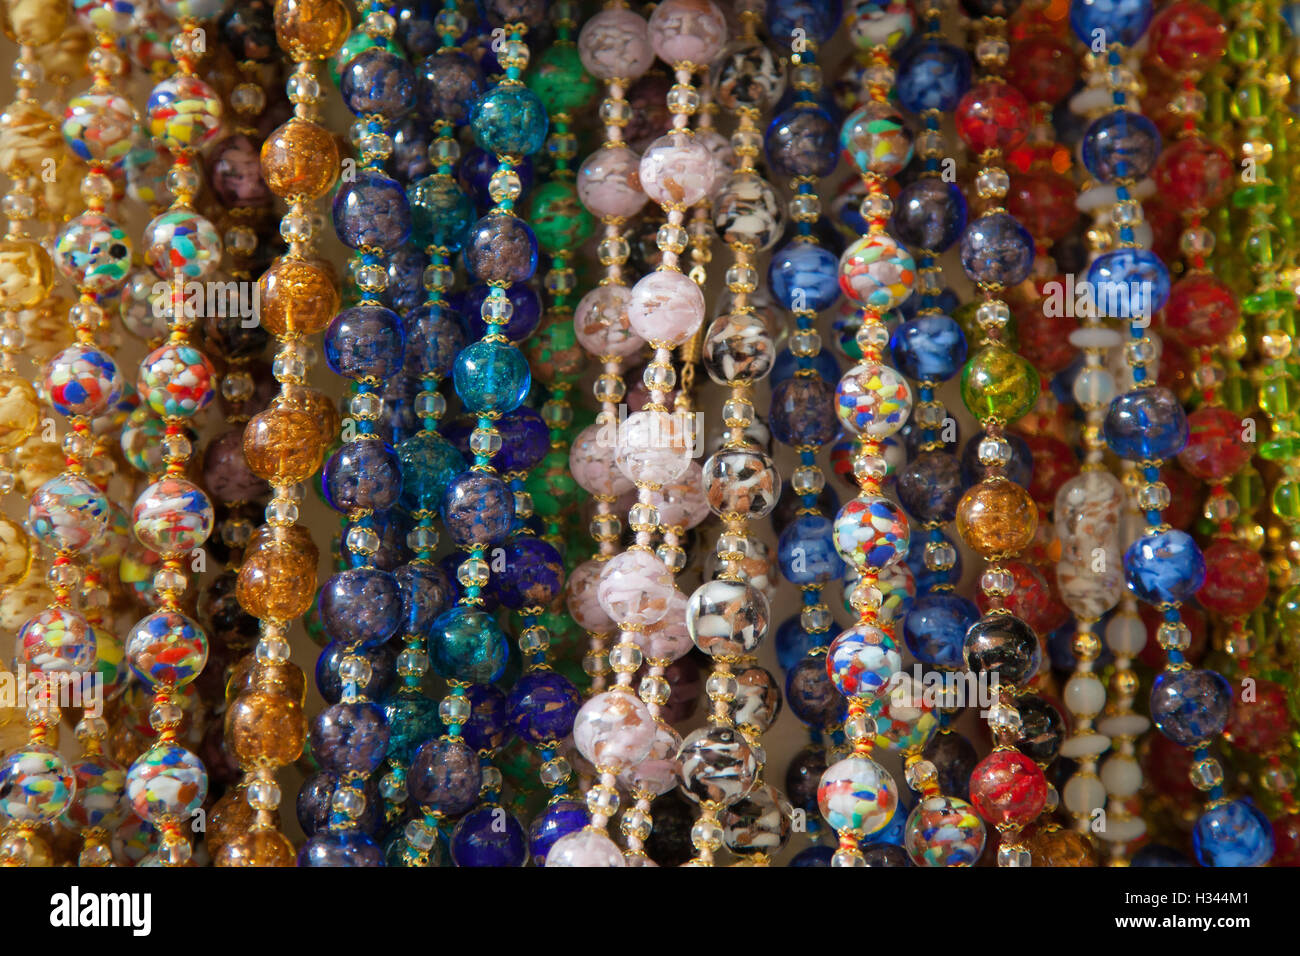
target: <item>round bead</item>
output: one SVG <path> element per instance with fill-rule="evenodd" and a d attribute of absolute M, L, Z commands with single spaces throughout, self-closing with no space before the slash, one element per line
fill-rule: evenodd
<path fill-rule="evenodd" d="M 506 812 L 503 817 L 500 807 L 484 806 L 469 813 L 458 822 L 448 843 L 453 862 L 459 867 L 522 867 L 528 860 L 527 840 L 522 826 L 512 814 Z"/>
<path fill-rule="evenodd" d="M 128 771 L 126 782 L 126 797 L 137 816 L 154 823 L 167 818 L 186 819 L 200 807 L 207 795 L 208 775 L 202 764 L 195 755 L 175 744 L 158 743 L 137 758 Z"/>
<path fill-rule="evenodd" d="M 690 465 L 695 446 L 696 437 L 691 429 L 693 421 L 675 413 L 643 410 L 628 416 L 619 427 L 615 460 L 618 467 L 629 480 L 664 486 L 680 478 Z"/>
<path fill-rule="evenodd" d="M 770 607 L 762 591 L 750 584 L 722 580 L 704 581 L 692 594 L 686 610 L 686 625 L 691 638 L 700 650 L 716 659 L 733 660 L 754 652 L 766 634 L 770 623 Z"/>
<path fill-rule="evenodd" d="M 744 798 L 757 782 L 759 764 L 753 750 L 739 731 L 725 727 L 705 727 L 695 731 L 683 741 L 678 757 L 682 793 L 695 802 L 728 807 Z"/>
<path fill-rule="evenodd" d="M 912 393 L 903 376 L 890 367 L 873 362 L 863 362 L 848 370 L 838 384 L 835 391 L 836 413 L 841 423 L 852 432 L 878 439 L 886 438 L 894 434 L 905 424 L 912 407 Z"/>
<path fill-rule="evenodd" d="M 633 694 L 609 690 L 592 697 L 580 709 L 574 723 L 574 742 L 581 755 L 600 771 L 616 773 L 639 764 L 649 756 L 656 737 L 656 723 L 645 704 Z"/>
<path fill-rule="evenodd" d="M 683 132 L 672 132 L 655 140 L 647 147 L 640 160 L 639 175 L 641 187 L 650 199 L 662 205 L 678 204 L 688 208 L 714 192 L 717 170 L 708 147 L 699 137 Z"/>
<path fill-rule="evenodd" d="M 1124 569 L 1128 586 L 1140 599 L 1154 604 L 1181 603 L 1190 599 L 1203 585 L 1206 573 L 1205 563 L 1201 551 L 1189 535 L 1175 528 L 1141 536 L 1124 553 Z"/>
<path fill-rule="evenodd" d="M 120 400 L 125 384 L 115 362 L 109 355 L 91 346 L 75 344 L 58 353 L 47 366 L 43 384 L 45 394 L 54 410 L 64 416 L 98 416 Z"/>
<path fill-rule="evenodd" d="M 208 641 L 201 625 L 177 611 L 159 610 L 140 620 L 130 631 L 125 642 L 125 655 L 132 671 L 148 688 L 155 689 L 163 686 L 180 687 L 191 682 L 199 675 L 208 657 Z"/>
<path fill-rule="evenodd" d="M 914 148 L 913 135 L 903 119 L 888 103 L 870 100 L 848 116 L 841 130 L 839 143 L 860 173 L 891 177 L 902 171 L 912 159 Z"/>
<path fill-rule="evenodd" d="M 824 178 L 834 170 L 838 156 L 839 128 L 831 114 L 817 105 L 796 105 L 779 114 L 770 124 L 764 136 L 764 146 L 772 171 L 779 176 Z"/>
<path fill-rule="evenodd" d="M 1029 278 L 1034 259 L 1035 248 L 1032 236 L 1016 219 L 1005 213 L 990 213 L 971 222 L 962 237 L 960 247 L 962 265 L 968 276 L 976 282 L 993 285 L 1015 286 Z"/>
<path fill-rule="evenodd" d="M 96 659 L 97 642 L 94 630 L 84 616 L 69 608 L 51 607 L 39 612 L 24 623 L 17 637 L 16 648 L 23 662 L 30 671 L 45 674 L 88 674 L 93 670 Z"/>
<path fill-rule="evenodd" d="M 522 676 L 509 695 L 508 716 L 512 730 L 522 739 L 534 744 L 564 739 L 571 731 L 581 700 L 576 690 L 568 679 L 552 671 L 536 671 Z"/>
<path fill-rule="evenodd" d="M 956 518 L 958 531 L 964 541 L 981 556 L 991 559 L 1014 555 L 1028 547 L 1034 536 L 1037 526 L 1037 507 L 1028 492 L 1021 486 L 1005 478 L 998 477 L 975 485 L 964 494 L 958 505 Z"/>
<path fill-rule="evenodd" d="M 877 700 L 890 692 L 894 679 L 902 671 L 902 656 L 897 644 L 887 631 L 873 625 L 862 624 L 848 629 L 839 634 L 831 644 L 826 654 L 826 664 L 829 678 L 842 695 L 868 702 Z"/>
<path fill-rule="evenodd" d="M 839 285 L 844 294 L 858 304 L 877 311 L 886 311 L 900 305 L 910 297 L 916 276 L 916 263 L 903 246 L 886 233 L 870 233 L 849 244 L 839 261 Z"/>
<path fill-rule="evenodd" d="M 398 501 L 402 487 L 400 467 L 395 450 L 385 442 L 377 440 L 347 442 L 326 461 L 323 473 L 323 484 L 327 501 L 335 510 L 345 513 L 357 509 L 386 510 Z"/>
<path fill-rule="evenodd" d="M 195 76 L 179 74 L 157 84 L 151 92 L 146 105 L 146 113 L 149 132 L 163 147 L 171 151 L 199 149 L 216 137 L 221 130 L 222 106 L 220 97 L 207 83 Z"/>
<path fill-rule="evenodd" d="M 261 148 L 262 175 L 269 190 L 282 199 L 301 198 L 309 202 L 325 195 L 334 184 L 339 174 L 338 146 L 332 134 L 325 127 L 294 116 L 267 136 Z"/>
<path fill-rule="evenodd" d="M 703 486 L 709 509 L 720 516 L 733 515 L 761 518 L 771 513 L 780 499 L 781 479 L 772 459 L 763 452 L 745 448 L 721 450 L 707 460 L 703 468 Z"/>
<path fill-rule="evenodd" d="M 1150 172 L 1161 150 L 1160 135 L 1154 123 L 1140 114 L 1117 109 L 1094 120 L 1084 132 L 1082 144 L 1082 159 L 1089 172 L 1101 182 L 1111 182 L 1118 178 L 1142 179 Z"/>
<path fill-rule="evenodd" d="M 986 422 L 1012 423 L 1027 414 L 1037 401 L 1039 390 L 1039 377 L 1033 366 L 1021 356 L 999 344 L 990 344 L 971 356 L 961 372 L 961 393 L 963 402 L 972 415 Z"/>
<path fill-rule="evenodd" d="M 839 833 L 848 834 L 860 840 L 885 828 L 893 818 L 898 804 L 897 786 L 887 771 L 867 756 L 852 755 L 826 768 L 818 785 L 817 797 L 820 810 L 829 825 Z"/>
<path fill-rule="evenodd" d="M 1115 398 L 1108 409 L 1104 423 L 1104 434 L 1108 445 L 1120 457 L 1135 461 L 1151 460 L 1158 461 L 1174 457 L 1182 451 L 1188 441 L 1189 427 L 1187 416 L 1176 396 L 1168 389 L 1161 387 L 1151 387 L 1133 390 Z"/>
<path fill-rule="evenodd" d="M 443 498 L 442 511 L 451 540 L 457 545 L 496 544 L 505 539 L 514 522 L 515 514 L 514 495 L 504 481 L 494 475 L 482 472 L 466 471 L 451 481 Z"/>
<path fill-rule="evenodd" d="M 396 578 L 388 572 L 372 568 L 352 568 L 336 572 L 322 585 L 318 605 L 321 622 L 332 639 L 349 643 L 381 644 L 395 634 L 401 625 L 403 609 L 402 596 Z"/>
<path fill-rule="evenodd" d="M 610 619 L 620 624 L 650 625 L 662 620 L 669 611 L 675 588 L 673 574 L 653 552 L 637 549 L 624 552 L 605 562 L 596 590 L 596 596 L 601 608 Z"/>
<path fill-rule="evenodd" d="M 111 163 L 125 156 L 131 149 L 138 133 L 137 116 L 130 100 L 113 91 L 97 92 L 92 90 L 68 100 L 62 124 L 62 134 L 65 142 L 73 154 L 85 162 L 95 161 Z"/>
<path fill-rule="evenodd" d="M 690 340 L 702 325 L 706 310 L 702 291 L 694 281 L 680 272 L 667 270 L 648 273 L 633 286 L 627 304 L 628 323 L 635 334 L 645 341 L 674 348 Z"/>
<path fill-rule="evenodd" d="M 551 867 L 623 867 L 627 865 L 622 850 L 604 831 L 583 828 L 560 837 L 551 848 L 546 857 L 546 866 Z"/>
<path fill-rule="evenodd" d="M 164 212 L 149 222 L 144 231 L 146 261 L 160 278 L 169 279 L 178 274 L 188 279 L 201 279 L 211 275 L 220 265 L 222 250 L 221 237 L 212 222 L 191 210 L 182 209 Z M 187 287 L 185 293 L 188 299 L 190 293 Z"/>
<path fill-rule="evenodd" d="M 629 9 L 615 8 L 601 10 L 584 23 L 578 39 L 578 51 L 583 65 L 594 78 L 606 81 L 614 79 L 636 80 L 647 71 L 654 61 L 654 51 L 650 44 L 647 24 L 644 18 Z"/>
<path fill-rule="evenodd" d="M 215 368 L 204 353 L 189 345 L 169 342 L 150 353 L 141 364 L 136 388 L 143 403 L 163 418 L 191 418 L 207 407 L 215 396 Z"/>
<path fill-rule="evenodd" d="M 408 791 L 413 799 L 428 812 L 439 812 L 450 817 L 458 816 L 471 808 L 478 800 L 481 787 L 482 771 L 478 755 L 463 740 L 442 737 L 427 741 L 420 747 L 412 763 L 407 780 Z"/>
<path fill-rule="evenodd" d="M 1048 785 L 1042 771 L 1033 761 L 1015 750 L 996 750 L 977 765 L 971 776 L 970 788 L 971 801 L 982 818 L 989 823 L 1023 826 L 1037 817 L 1047 801 Z"/>
<path fill-rule="evenodd" d="M 824 584 L 842 577 L 845 565 L 836 548 L 833 522 L 823 514 L 799 515 L 799 516 L 781 532 L 778 542 L 778 558 L 782 572 L 788 581 L 797 585 Z"/>
<path fill-rule="evenodd" d="M 796 376 L 781 382 L 773 388 L 769 425 L 773 436 L 781 443 L 794 446 L 803 445 L 819 446 L 831 442 L 836 436 L 837 407 L 835 388 L 822 378 Z"/>
<path fill-rule="evenodd" d="M 467 268 L 475 278 L 482 282 L 506 285 L 528 281 L 535 272 L 538 260 L 538 241 L 529 225 L 516 216 L 494 212 L 477 221 L 470 229 L 466 238 L 464 254 Z"/>
<path fill-rule="evenodd" d="M 1100 315 L 1112 318 L 1150 320 L 1167 302 L 1171 289 L 1168 269 L 1155 253 L 1142 249 L 1120 248 L 1098 256 L 1089 267 L 1087 277 L 1094 299 L 1095 308 Z"/>
<path fill-rule="evenodd" d="M 55 247 L 54 264 L 79 289 L 92 293 L 108 293 L 120 288 L 126 280 L 131 268 L 132 245 L 127 231 L 100 212 L 88 211 L 70 220 L 59 234 Z"/>
<path fill-rule="evenodd" d="M 76 781 L 72 769 L 64 757 L 50 747 L 30 745 L 14 750 L 0 764 L 0 809 L 10 821 L 39 825 L 52 822 L 60 817 L 68 808 L 74 796 Z"/>
<path fill-rule="evenodd" d="M 429 54 L 415 68 L 416 106 L 421 116 L 430 123 L 446 121 L 458 127 L 468 123 L 472 105 L 482 94 L 485 84 L 482 68 L 472 57 L 457 48 L 440 50 Z"/>
<path fill-rule="evenodd" d="M 214 508 L 206 493 L 186 479 L 168 476 L 150 485 L 137 498 L 132 511 L 132 528 L 137 539 L 149 549 L 164 555 L 184 554 L 201 547 L 211 534 L 215 519 Z"/>
<path fill-rule="evenodd" d="M 667 63 L 674 65 L 686 63 L 701 66 L 709 64 L 720 54 L 727 39 L 727 22 L 720 9 L 712 0 L 666 0 L 657 6 L 648 21 L 648 37 L 654 52 Z"/>
<path fill-rule="evenodd" d="M 898 68 L 896 85 L 900 103 L 912 113 L 920 114 L 928 110 L 953 111 L 969 89 L 971 81 L 971 65 L 969 55 L 961 48 L 951 44 L 928 39 L 910 46 L 911 53 L 903 59 Z"/>
<path fill-rule="evenodd" d="M 970 804 L 961 798 L 939 794 L 921 799 L 908 815 L 905 830 L 905 847 L 911 859 L 917 866 L 950 867 L 974 866 L 982 854 L 986 838 L 985 826 Z"/>
<path fill-rule="evenodd" d="M 1198 820 L 1193 831 L 1193 846 L 1198 862 L 1204 867 L 1228 867 L 1263 866 L 1274 856 L 1275 846 L 1273 830 L 1264 814 L 1249 800 L 1241 799 L 1208 809 Z"/>
<path fill-rule="evenodd" d="M 402 118 L 414 106 L 415 90 L 415 78 L 409 62 L 400 54 L 376 45 L 362 51 L 350 59 L 340 72 L 338 83 L 343 100 L 348 109 L 357 116 L 377 116 L 391 124 Z"/>
<path fill-rule="evenodd" d="M 1092 44 L 1099 34 L 1106 44 L 1121 44 L 1127 47 L 1135 45 L 1147 30 L 1153 15 L 1153 5 L 1151 0 L 1072 0 L 1070 7 L 1070 24 L 1076 36 L 1083 44 Z"/>
<path fill-rule="evenodd" d="M 97 486 L 82 476 L 69 473 L 57 476 L 44 483 L 32 497 L 28 510 L 28 523 L 35 538 L 55 551 L 85 551 L 102 540 L 108 528 L 109 508 L 107 499 Z"/>
<path fill-rule="evenodd" d="M 536 94 L 523 85 L 499 85 L 486 92 L 475 101 L 470 113 L 469 121 L 476 144 L 487 152 L 514 157 L 524 157 L 537 152 L 545 142 L 548 129 L 548 116 L 544 105 Z"/>
<path fill-rule="evenodd" d="M 1162 672 L 1157 675 L 1151 691 L 1150 710 L 1153 721 L 1161 732 L 1176 743 L 1188 747 L 1198 746 L 1218 736 L 1226 725 L 1232 706 L 1232 688 L 1223 676 L 1212 670 L 1193 669 Z"/>
<path fill-rule="evenodd" d="M 332 202 L 332 218 L 339 241 L 353 250 L 371 247 L 387 252 L 393 252 L 409 240 L 412 228 L 410 203 L 401 184 L 379 172 L 367 169 L 359 169 L 352 180 L 341 184 Z"/>

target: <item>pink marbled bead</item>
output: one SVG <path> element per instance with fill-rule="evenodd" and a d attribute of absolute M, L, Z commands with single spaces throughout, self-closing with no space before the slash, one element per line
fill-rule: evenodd
<path fill-rule="evenodd" d="M 619 776 L 619 782 L 630 792 L 644 791 L 654 796 L 660 796 L 672 790 L 677 784 L 677 754 L 682 744 L 682 738 L 672 727 L 661 723 L 657 728 L 655 739 L 648 757 L 633 767 L 625 769 Z"/>
<path fill-rule="evenodd" d="M 673 131 L 653 141 L 640 158 L 639 176 L 642 189 L 649 198 L 662 205 L 676 203 L 688 207 L 697 203 L 712 193 L 719 183 L 718 165 L 708 143 L 687 132 Z"/>
<path fill-rule="evenodd" d="M 620 624 L 647 626 L 662 620 L 672 607 L 672 598 L 676 591 L 673 574 L 653 552 L 635 549 L 617 555 L 606 562 L 597 585 L 597 599 L 603 611 L 614 621 Z"/>
<path fill-rule="evenodd" d="M 585 828 L 566 834 L 556 841 L 546 856 L 545 867 L 594 868 L 626 867 L 626 860 L 621 850 L 605 832 Z"/>
<path fill-rule="evenodd" d="M 588 72 L 600 80 L 622 79 L 630 81 L 641 77 L 653 63 L 654 56 L 645 19 L 627 9 L 609 9 L 596 14 L 585 23 L 579 35 L 578 48 L 581 61 Z"/>
<path fill-rule="evenodd" d="M 597 597 L 597 586 L 606 562 L 592 558 L 577 566 L 567 579 L 565 587 L 565 605 L 570 615 L 579 626 L 592 633 L 608 633 L 617 630 L 617 626 L 603 610 Z"/>
<path fill-rule="evenodd" d="M 574 314 L 574 331 L 579 344 L 592 356 L 622 358 L 634 355 L 640 351 L 645 342 L 631 329 L 628 313 L 631 292 L 624 285 L 598 285 L 582 297 Z"/>
<path fill-rule="evenodd" d="M 603 147 L 587 157 L 578 170 L 576 181 L 579 198 L 585 207 L 597 217 L 611 216 L 629 218 L 637 213 L 646 203 L 647 197 L 640 180 L 640 158 L 634 150 L 622 145 Z"/>
<path fill-rule="evenodd" d="M 709 65 L 720 54 L 727 40 L 727 25 L 724 15 L 712 0 L 663 0 L 649 18 L 649 37 L 655 53 L 666 62 L 672 64 L 689 63 L 699 66 Z"/>
<path fill-rule="evenodd" d="M 661 523 L 666 527 L 689 529 L 695 527 L 711 512 L 703 488 L 703 469 L 697 461 L 692 460 L 683 474 L 660 489 L 651 492 L 650 501 L 658 509 Z"/>
<path fill-rule="evenodd" d="M 705 313 L 705 301 L 699 286 L 683 273 L 672 271 L 651 272 L 639 280 L 632 289 L 628 304 L 628 318 L 633 331 L 643 339 L 654 344 L 663 343 L 672 349 L 689 341 L 702 324 Z"/>
<path fill-rule="evenodd" d="M 607 426 L 597 423 L 586 427 L 573 442 L 570 452 L 570 470 L 577 484 L 591 494 L 618 496 L 633 489 L 632 481 L 621 472 L 615 464 L 616 438 L 613 424 Z"/>
<path fill-rule="evenodd" d="M 624 475 L 634 482 L 638 481 L 652 485 L 666 485 L 676 480 L 686 472 L 696 451 L 691 426 L 693 422 L 689 415 L 647 410 L 628 415 L 619 428 L 615 462 Z"/>
<path fill-rule="evenodd" d="M 735 155 L 730 140 L 711 128 L 696 131 L 695 139 L 706 148 L 712 157 L 714 168 L 714 181 L 708 192 L 708 198 L 713 199 L 719 194 L 735 170 Z"/>
<path fill-rule="evenodd" d="M 642 652 L 644 659 L 672 662 L 681 658 L 693 648 L 694 644 L 686 625 L 686 614 L 689 598 L 680 591 L 675 589 L 671 598 L 668 611 L 662 619 L 633 634 L 633 639 Z"/>
<path fill-rule="evenodd" d="M 635 694 L 624 691 L 607 691 L 593 697 L 582 706 L 575 718 L 573 735 L 576 747 L 598 770 L 617 773 L 642 762 L 649 756 L 656 737 L 657 724 L 647 707 Z"/>

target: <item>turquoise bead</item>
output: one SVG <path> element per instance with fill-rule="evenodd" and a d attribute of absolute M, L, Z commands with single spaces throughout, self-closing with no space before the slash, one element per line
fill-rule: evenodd
<path fill-rule="evenodd" d="M 537 152 L 545 143 L 549 122 L 545 107 L 537 95 L 523 85 L 502 85 L 494 88 L 479 98 L 471 109 L 470 122 L 475 141 L 482 149 L 495 154 L 522 157 Z"/>
<path fill-rule="evenodd" d="M 445 679 L 487 684 L 499 679 L 504 672 L 509 654 L 507 638 L 491 614 L 479 608 L 460 605 L 446 611 L 435 620 L 429 642 L 431 662 L 435 671 Z"/>
<path fill-rule="evenodd" d="M 467 411 L 473 413 L 496 412 L 504 414 L 519 407 L 528 393 L 531 383 L 531 375 L 527 361 L 518 348 L 508 343 L 482 341 L 471 344 L 458 355 L 453 369 L 453 379 L 456 392 Z"/>

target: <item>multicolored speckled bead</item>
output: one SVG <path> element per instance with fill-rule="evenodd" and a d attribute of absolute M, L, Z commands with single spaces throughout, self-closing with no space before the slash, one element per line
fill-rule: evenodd
<path fill-rule="evenodd" d="M 0 810 L 9 820 L 27 823 L 46 823 L 54 820 L 64 813 L 72 799 L 75 788 L 75 780 L 68 762 L 54 750 L 43 746 L 30 746 L 11 753 L 0 765 Z"/>
<path fill-rule="evenodd" d="M 116 162 L 132 150 L 138 131 L 138 117 L 129 99 L 113 91 L 102 92 L 89 91 L 69 99 L 61 129 L 64 140 L 71 152 L 82 161 Z"/>
<path fill-rule="evenodd" d="M 204 409 L 213 400 L 215 370 L 209 359 L 198 349 L 186 344 L 167 343 L 152 352 L 142 363 L 137 388 L 142 401 L 162 417 L 191 417 Z"/>
<path fill-rule="evenodd" d="M 985 826 L 968 802 L 957 797 L 944 795 L 934 795 L 920 800 L 910 813 L 906 822 L 904 840 L 909 855 L 916 866 L 937 867 L 959 867 L 972 866 L 982 854 L 986 838 Z"/>
<path fill-rule="evenodd" d="M 854 433 L 865 434 L 877 439 L 884 439 L 896 433 L 905 425 L 913 404 L 912 390 L 904 377 L 893 368 L 874 362 L 864 362 L 856 365 L 847 371 L 836 386 L 835 397 L 836 412 L 843 425 Z"/>
<path fill-rule="evenodd" d="M 105 533 L 108 525 L 109 509 L 107 498 L 97 486 L 81 475 L 64 473 L 44 483 L 32 497 L 28 511 L 28 522 L 34 537 L 55 550 L 83 551 L 98 543 Z"/>
<path fill-rule="evenodd" d="M 141 818 L 155 823 L 166 818 L 186 818 L 202 805 L 207 793 L 208 776 L 200 760 L 181 746 L 160 742 L 140 756 L 132 765 L 127 776 L 126 795 L 132 809 Z"/>
<path fill-rule="evenodd" d="M 109 355 L 92 346 L 75 344 L 57 354 L 48 365 L 43 383 L 44 392 L 55 411 L 64 416 L 97 416 L 116 403 L 122 396 L 125 384 L 116 364 Z"/>
<path fill-rule="evenodd" d="M 860 839 L 878 832 L 889 824 L 894 815 L 898 801 L 897 787 L 889 772 L 867 756 L 851 755 L 828 767 L 821 776 L 817 794 L 818 804 L 822 814 L 830 826 L 840 833 L 846 833 Z"/>
<path fill-rule="evenodd" d="M 862 235 L 846 248 L 839 261 L 839 285 L 845 295 L 861 305 L 884 311 L 900 306 L 911 295 L 916 276 L 916 266 L 913 257 L 903 246 L 885 232 Z"/>
<path fill-rule="evenodd" d="M 132 629 L 127 638 L 125 649 L 126 658 L 133 673 L 152 690 L 162 686 L 178 687 L 189 683 L 199 674 L 208 657 L 208 640 L 201 626 L 190 618 L 176 611 L 160 610 L 140 620 Z"/>
<path fill-rule="evenodd" d="M 863 494 L 845 503 L 834 519 L 833 532 L 836 549 L 848 563 L 862 569 L 881 569 L 907 557 L 910 543 L 910 531 L 907 517 L 895 502 L 881 495 Z"/>
<path fill-rule="evenodd" d="M 132 510 L 132 528 L 138 540 L 148 548 L 163 554 L 182 554 L 202 546 L 211 534 L 214 522 L 214 508 L 206 493 L 186 479 L 168 475 L 142 491 Z"/>
<path fill-rule="evenodd" d="M 220 97 L 207 83 L 194 76 L 181 74 L 159 82 L 150 94 L 146 108 L 149 133 L 168 150 L 198 149 L 217 135 L 221 128 L 222 107 Z"/>
<path fill-rule="evenodd" d="M 131 269 L 132 245 L 127 231 L 102 213 L 89 211 L 70 220 L 60 233 L 55 246 L 55 262 L 61 272 L 80 289 L 97 294 L 107 293 L 119 288 L 125 281 Z"/>
<path fill-rule="evenodd" d="M 222 244 L 219 232 L 210 220 L 189 209 L 175 209 L 163 213 L 153 219 L 145 228 L 145 259 L 158 277 L 168 280 L 179 274 L 188 279 L 201 279 L 210 275 L 219 267 L 222 256 Z"/>

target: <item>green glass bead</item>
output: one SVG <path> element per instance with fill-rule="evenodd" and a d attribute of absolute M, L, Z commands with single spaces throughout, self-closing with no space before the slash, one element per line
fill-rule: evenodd
<path fill-rule="evenodd" d="M 1239 374 L 1230 373 L 1219 392 L 1220 398 L 1226 408 L 1237 414 L 1244 415 L 1254 407 L 1254 388 L 1246 377 Z"/>
<path fill-rule="evenodd" d="M 1288 418 L 1300 410 L 1300 382 L 1284 377 L 1276 377 L 1266 380 L 1260 387 L 1259 406 L 1273 418 Z"/>
<path fill-rule="evenodd" d="M 595 79 L 583 67 L 577 48 L 571 44 L 556 44 L 548 48 L 535 58 L 526 78 L 526 84 L 541 100 L 550 114 L 574 114 L 590 105 L 594 101 L 599 88 Z"/>
<path fill-rule="evenodd" d="M 1240 65 L 1245 65 L 1260 58 L 1264 38 L 1260 29 L 1252 27 L 1245 27 L 1232 31 L 1229 35 L 1226 53 L 1230 60 Z"/>
<path fill-rule="evenodd" d="M 1288 520 L 1300 520 L 1300 482 L 1290 479 L 1280 481 L 1275 487 L 1271 499 L 1271 507 L 1275 515 Z"/>
<path fill-rule="evenodd" d="M 1277 229 L 1270 224 L 1269 226 L 1252 230 L 1247 236 L 1244 249 L 1247 258 L 1250 262 L 1261 265 L 1270 265 L 1274 262 L 1275 244 L 1278 238 Z"/>
<path fill-rule="evenodd" d="M 1282 196 L 1282 190 L 1273 183 L 1257 183 L 1235 190 L 1232 195 L 1232 202 L 1235 207 L 1243 209 L 1258 205 L 1274 205 Z"/>
<path fill-rule="evenodd" d="M 1269 461 L 1281 461 L 1300 456 L 1300 437 L 1292 436 L 1284 436 L 1261 443 L 1259 450 L 1260 456 Z"/>
<path fill-rule="evenodd" d="M 961 394 L 963 402 L 971 414 L 982 421 L 994 420 L 1009 423 L 1018 420 L 1034 406 L 1039 393 L 1039 376 L 1031 363 L 1000 344 L 993 344 L 983 348 L 966 363 L 961 376 Z"/>
<path fill-rule="evenodd" d="M 1233 476 L 1227 485 L 1233 496 L 1238 502 L 1242 514 L 1250 514 L 1256 511 L 1261 505 L 1264 494 L 1264 487 L 1261 477 L 1254 468 L 1248 466 Z"/>
<path fill-rule="evenodd" d="M 1282 308 L 1293 295 L 1282 290 L 1276 289 L 1270 289 L 1244 297 L 1242 301 L 1242 310 L 1248 314 L 1255 315 L 1261 314 Z"/>
<path fill-rule="evenodd" d="M 579 201 L 575 185 L 565 180 L 556 180 L 544 184 L 533 190 L 528 209 L 528 219 L 541 249 L 551 255 L 574 250 L 593 235 L 595 224 L 594 218 Z"/>

